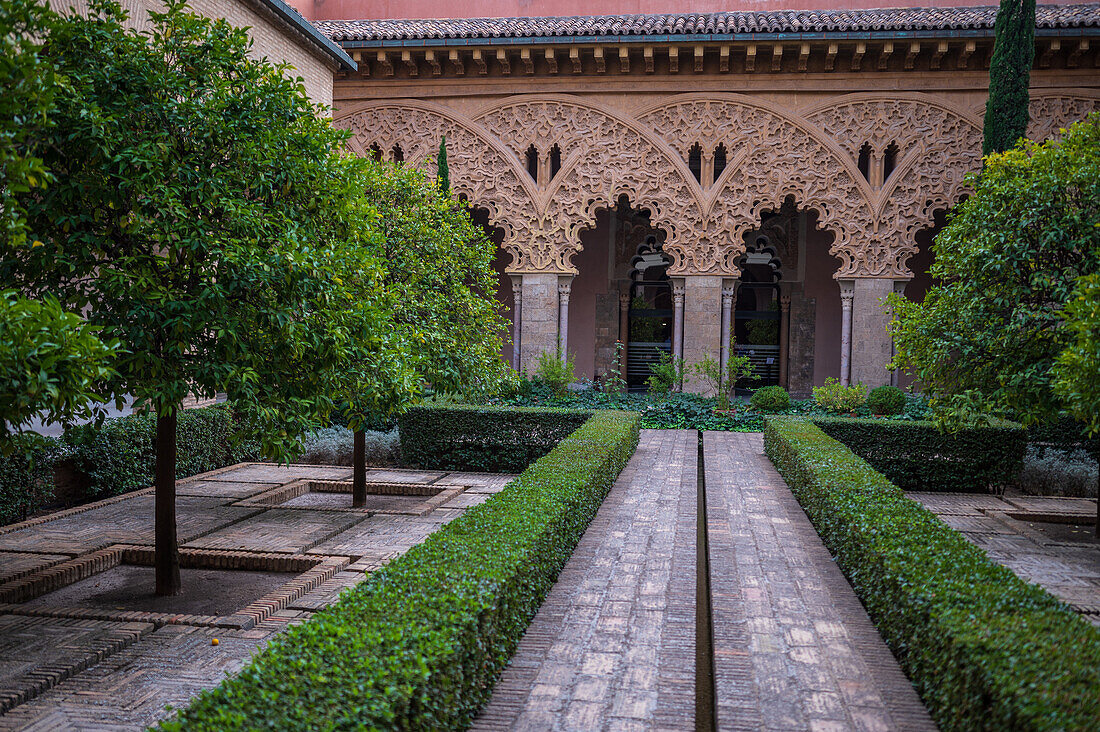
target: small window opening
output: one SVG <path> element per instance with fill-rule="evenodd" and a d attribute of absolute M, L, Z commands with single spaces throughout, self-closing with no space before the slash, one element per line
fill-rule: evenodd
<path fill-rule="evenodd" d="M 383 153 L 381 148 L 376 142 L 369 147 L 369 153 L 371 158 L 376 161 L 381 162 L 383 158 Z"/>
<path fill-rule="evenodd" d="M 864 143 L 864 145 L 860 148 L 858 160 L 858 169 L 865 179 L 869 181 L 870 162 L 871 150 L 869 143 Z"/>
<path fill-rule="evenodd" d="M 727 165 L 727 151 L 723 143 L 721 143 L 715 148 L 714 155 L 714 179 L 717 180 L 724 170 Z"/>
<path fill-rule="evenodd" d="M 888 179 L 893 171 L 896 167 L 897 159 L 900 150 L 896 142 L 892 142 L 885 151 L 884 160 L 884 168 L 883 175 L 884 181 Z"/>
<path fill-rule="evenodd" d="M 561 151 L 559 146 L 556 144 L 550 149 L 550 178 L 552 179 L 557 175 L 561 168 Z"/>
<path fill-rule="evenodd" d="M 527 170 L 532 179 L 538 181 L 538 152 L 533 143 L 526 151 Z"/>
<path fill-rule="evenodd" d="M 689 149 L 688 166 L 692 174 L 696 177 L 697 181 L 701 183 L 702 165 L 702 148 L 697 142 Z"/>
<path fill-rule="evenodd" d="M 395 163 L 404 163 L 404 156 L 402 148 L 398 145 L 394 145 L 391 151 L 392 153 L 392 158 Z"/>

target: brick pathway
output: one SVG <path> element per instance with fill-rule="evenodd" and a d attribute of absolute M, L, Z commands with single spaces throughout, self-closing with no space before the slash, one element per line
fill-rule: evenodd
<path fill-rule="evenodd" d="M 907 495 L 921 503 L 974 544 L 985 550 L 989 558 L 1011 569 L 1021 578 L 1040 585 L 1096 625 L 1100 626 L 1100 546 L 1087 528 L 1075 535 L 1071 530 L 1073 520 L 1086 527 L 1091 525 L 1096 514 L 1096 502 L 1090 499 L 1009 495 L 1004 496 L 945 493 L 913 493 Z"/>
<path fill-rule="evenodd" d="M 639 448 L 611 490 L 521 642 L 511 662 L 494 689 L 493 697 L 474 724 L 473 730 L 597 730 L 688 729 L 694 728 L 696 480 L 697 438 L 695 431 L 643 431 Z"/>
<path fill-rule="evenodd" d="M 763 453 L 760 433 L 707 433 L 704 442 L 718 728 L 725 730 L 935 730 L 924 707 L 787 486 Z"/>
<path fill-rule="evenodd" d="M 348 480 L 350 468 L 251 464 L 195 476 L 179 483 L 177 504 L 179 532 L 185 555 L 205 552 L 230 565 L 299 562 L 316 568 L 289 572 L 277 595 L 267 595 L 256 603 L 262 609 L 251 626 L 225 618 L 126 612 L 98 606 L 62 608 L 40 592 L 28 601 L 0 606 L 0 730 L 54 729 L 138 730 L 170 714 L 165 705 L 182 706 L 194 695 L 241 668 L 272 637 L 335 601 L 343 590 L 361 581 L 364 575 L 417 544 L 441 526 L 503 489 L 512 476 L 418 471 L 375 470 L 367 478 L 373 482 L 445 486 L 428 512 L 421 515 L 372 515 L 372 511 L 291 509 L 248 502 L 259 494 L 302 480 Z M 95 582 L 105 557 L 120 556 L 119 545 L 148 545 L 152 539 L 152 491 L 146 490 L 0 529 L 0 591 L 36 582 L 56 588 L 57 580 Z M 333 568 L 309 582 L 327 563 Z M 79 567 L 85 574 L 75 574 L 64 567 Z M 401 505 L 402 497 L 393 496 L 391 504 Z M 421 507 L 426 499 L 422 494 L 414 502 Z"/>

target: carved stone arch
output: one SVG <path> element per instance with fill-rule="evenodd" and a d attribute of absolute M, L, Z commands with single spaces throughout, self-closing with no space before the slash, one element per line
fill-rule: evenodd
<path fill-rule="evenodd" d="M 353 134 L 347 147 L 361 155 L 375 143 L 385 150 L 400 144 L 407 166 L 423 168 L 426 162 L 434 159 L 441 137 L 446 135 L 452 189 L 475 205 L 489 211 L 489 222 L 505 232 L 502 247 L 511 257 L 510 271 L 530 271 L 538 267 L 530 261 L 526 245 L 536 220 L 532 186 L 525 173 L 521 175 L 511 154 L 476 125 L 451 111 L 430 103 L 416 100 L 371 102 L 353 107 L 333 120 L 336 126 L 350 130 Z"/>
<path fill-rule="evenodd" d="M 874 256 L 864 264 L 866 274 L 903 279 L 912 277 L 907 261 L 916 250 L 915 233 L 931 225 L 935 210 L 953 206 L 966 192 L 966 176 L 981 166 L 981 131 L 978 119 L 942 100 L 925 94 L 884 95 L 878 94 L 854 94 L 807 111 L 807 119 L 829 133 L 854 157 L 865 141 L 879 151 L 892 142 L 898 145 L 900 155 L 893 172 L 873 200 L 873 226 L 882 244 L 871 252 Z"/>
<path fill-rule="evenodd" d="M 816 209 L 822 226 L 835 234 L 830 252 L 842 262 L 836 277 L 850 277 L 881 257 L 882 243 L 874 229 L 869 190 L 855 165 L 834 141 L 796 114 L 769 103 L 739 95 L 684 94 L 639 110 L 639 119 L 674 148 L 700 136 L 709 143 L 724 142 L 730 154 L 726 169 L 715 184 L 704 211 L 704 219 L 693 254 L 698 260 L 693 265 L 715 273 L 737 273 L 736 261 L 744 252 L 743 234 L 757 226 L 764 211 L 779 209 L 790 195 L 802 206 Z"/>
<path fill-rule="evenodd" d="M 1060 136 L 1060 130 L 1065 128 L 1076 122 L 1084 119 L 1091 113 L 1100 111 L 1100 90 L 1063 90 L 1061 91 L 1048 91 L 1032 94 L 1029 105 L 1030 122 L 1028 128 L 1029 139 L 1040 141 Z"/>
<path fill-rule="evenodd" d="M 536 135 L 556 142 L 566 155 L 559 172 L 537 199 L 539 222 L 530 243 L 534 255 L 549 271 L 576 272 L 571 258 L 581 249 L 580 232 L 595 225 L 597 210 L 613 206 L 624 195 L 632 204 L 650 210 L 653 223 L 667 233 L 665 251 L 673 258 L 673 270 L 685 263 L 685 253 L 697 237 L 701 218 L 699 185 L 675 152 L 637 123 L 599 106 L 562 95 L 534 95 L 511 99 L 485 109 L 474 118 L 513 152 L 527 148 Z"/>

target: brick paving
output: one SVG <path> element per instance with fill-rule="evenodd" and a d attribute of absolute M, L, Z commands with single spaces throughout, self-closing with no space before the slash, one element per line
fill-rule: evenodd
<path fill-rule="evenodd" d="M 244 464 L 186 479 L 178 482 L 177 517 L 184 561 L 206 561 L 214 568 L 288 572 L 286 585 L 256 601 L 240 596 L 240 608 L 233 616 L 178 615 L 88 607 L 63 607 L 46 592 L 70 581 L 94 582 L 96 573 L 118 565 L 120 552 L 152 556 L 140 547 L 152 544 L 153 492 L 144 490 L 0 529 L 0 593 L 18 586 L 20 602 L 0 606 L 0 730 L 55 729 L 141 730 L 170 714 L 166 706 L 183 706 L 194 695 L 241 668 L 271 637 L 333 603 L 345 589 L 421 541 L 444 524 L 503 489 L 514 476 L 372 469 L 367 476 L 372 483 L 440 484 L 439 501 L 427 505 L 423 494 L 408 500 L 423 508 L 423 515 L 388 515 L 371 511 L 294 509 L 248 501 L 260 494 L 303 480 L 342 481 L 350 479 L 349 467 Z M 376 497 L 402 503 L 400 495 Z"/>
<path fill-rule="evenodd" d="M 930 717 L 794 497 L 764 454 L 761 434 L 709 432 L 703 436 L 712 602 L 717 725 L 721 730 L 935 730 Z"/>
<path fill-rule="evenodd" d="M 579 730 L 692 729 L 694 725 L 694 633 L 697 433 L 693 431 L 645 431 L 638 449 L 611 490 L 522 639 L 511 662 L 496 685 L 491 699 L 472 727 L 476 730 Z"/>
<path fill-rule="evenodd" d="M 1048 535 L 1038 527 L 1051 525 L 1043 519 L 1077 516 L 1082 524 L 1091 525 L 1096 514 L 1096 502 L 1090 499 L 1008 495 L 1004 496 L 914 492 L 906 494 L 938 515 L 943 521 L 986 552 L 990 559 L 1007 567 L 1024 579 L 1039 585 L 1069 605 L 1095 625 L 1100 626 L 1100 545 L 1092 541 L 1073 541 Z"/>

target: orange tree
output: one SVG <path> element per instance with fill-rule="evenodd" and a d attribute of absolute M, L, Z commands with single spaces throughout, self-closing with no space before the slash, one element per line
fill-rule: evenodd
<path fill-rule="evenodd" d="M 49 293 L 121 345 L 109 387 L 113 394 L 129 394 L 156 414 L 156 591 L 164 595 L 181 591 L 175 517 L 175 439 L 177 411 L 184 396 L 224 392 L 261 436 L 265 454 L 276 459 L 294 454 L 303 432 L 327 422 L 340 369 L 361 334 L 350 330 L 340 274 L 353 269 L 371 270 L 375 258 L 370 240 L 359 241 L 360 213 L 347 207 L 350 179 L 340 152 L 343 138 L 308 100 L 300 84 L 269 63 L 250 59 L 248 34 L 225 23 L 191 14 L 180 0 L 170 0 L 164 13 L 153 13 L 149 31 L 126 29 L 124 12 L 114 0 L 93 0 L 89 17 L 55 19 L 40 52 L 68 80 L 52 111 L 53 125 L 27 144 L 55 178 L 47 188 L 18 195 L 37 246 L 13 247 L 0 263 L 0 283 L 34 297 Z M 358 322 L 385 315 L 363 311 Z"/>

